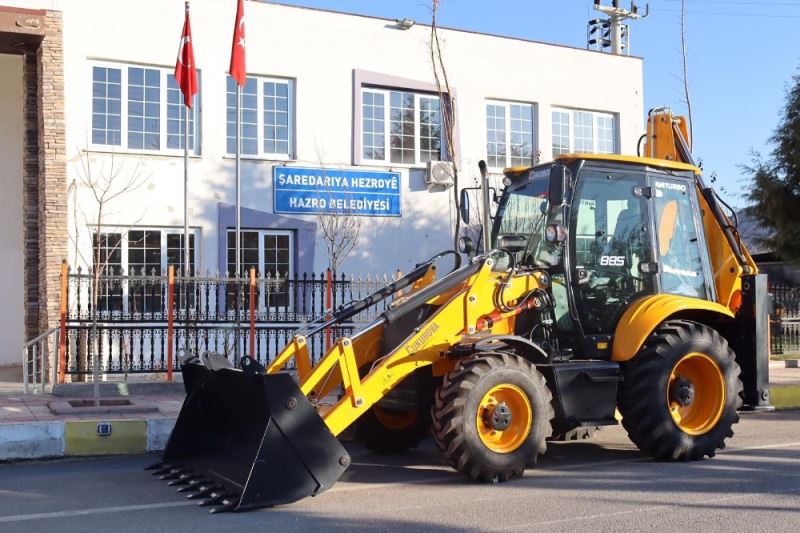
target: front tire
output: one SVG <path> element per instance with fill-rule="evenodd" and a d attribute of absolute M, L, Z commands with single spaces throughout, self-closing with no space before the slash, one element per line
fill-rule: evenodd
<path fill-rule="evenodd" d="M 554 413 L 551 403 L 552 397 L 543 377 L 529 361 L 505 352 L 494 352 L 463 359 L 453 371 L 446 376 L 442 386 L 438 388 L 432 412 L 435 442 L 449 465 L 473 479 L 488 482 L 502 482 L 522 476 L 526 465 L 535 463 L 537 455 L 546 452 L 546 440 L 552 430 L 551 423 Z"/>
<path fill-rule="evenodd" d="M 695 460 L 714 456 L 717 449 L 725 448 L 725 440 L 733 436 L 732 426 L 739 420 L 736 410 L 742 405 L 740 369 L 726 340 L 710 327 L 689 321 L 673 320 L 659 326 L 634 358 L 622 366 L 624 378 L 619 395 L 619 409 L 622 416 L 622 423 L 630 438 L 640 450 L 658 459 L 680 461 Z"/>

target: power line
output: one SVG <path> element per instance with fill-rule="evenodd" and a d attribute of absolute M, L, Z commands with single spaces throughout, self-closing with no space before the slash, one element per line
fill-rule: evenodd
<path fill-rule="evenodd" d="M 756 4 L 759 6 L 783 6 L 800 7 L 800 2 L 776 1 L 763 1 L 755 2 L 748 0 L 736 1 L 738 0 L 692 0 L 690 5 L 699 4 L 735 5 L 747 6 Z M 676 3 L 682 0 L 662 0 Z"/>
<path fill-rule="evenodd" d="M 726 16 L 732 16 L 756 18 L 789 19 L 795 19 L 800 18 L 800 14 L 796 15 L 775 14 L 755 13 L 728 12 L 718 11 L 705 11 L 687 10 L 686 13 L 690 15 L 703 15 Z M 666 9 L 660 8 L 657 10 L 653 8 L 653 12 L 679 13 L 682 11 L 675 9 Z"/>

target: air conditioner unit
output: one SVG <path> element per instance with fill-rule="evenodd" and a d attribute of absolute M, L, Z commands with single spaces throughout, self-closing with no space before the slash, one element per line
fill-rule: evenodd
<path fill-rule="evenodd" d="M 429 161 L 426 168 L 425 183 L 429 190 L 435 189 L 438 190 L 444 190 L 452 186 L 454 182 L 454 170 L 453 163 L 448 161 Z"/>

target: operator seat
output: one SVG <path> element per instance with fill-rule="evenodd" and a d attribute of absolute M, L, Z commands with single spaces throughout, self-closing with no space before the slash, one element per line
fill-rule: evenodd
<path fill-rule="evenodd" d="M 604 255 L 624 255 L 629 260 L 631 248 L 638 248 L 638 245 L 633 244 L 638 236 L 641 223 L 641 218 L 636 199 L 628 199 L 626 208 L 621 211 L 617 217 L 613 235 L 604 250 Z"/>

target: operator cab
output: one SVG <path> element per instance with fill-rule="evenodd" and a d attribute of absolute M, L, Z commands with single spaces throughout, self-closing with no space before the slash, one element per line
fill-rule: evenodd
<path fill-rule="evenodd" d="M 497 268 L 542 269 L 549 272 L 554 303 L 553 332 L 564 348 L 570 347 L 588 357 L 610 357 L 611 338 L 623 312 L 636 300 L 649 295 L 667 293 L 715 301 L 716 297 L 702 222 L 695 188 L 694 167 L 669 161 L 591 154 L 563 155 L 552 163 L 506 173 L 504 190 L 496 213 L 492 235 L 492 248 L 504 250 Z"/>

